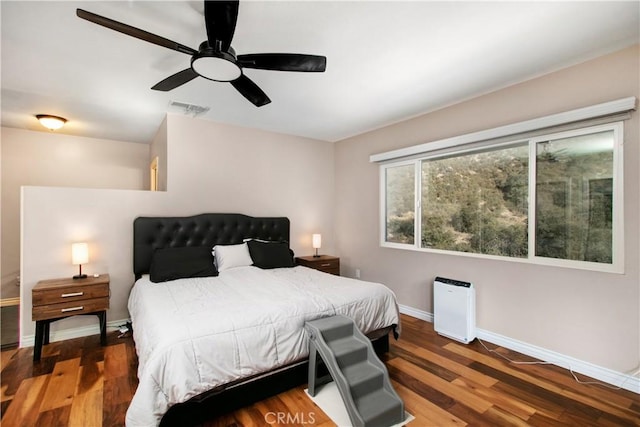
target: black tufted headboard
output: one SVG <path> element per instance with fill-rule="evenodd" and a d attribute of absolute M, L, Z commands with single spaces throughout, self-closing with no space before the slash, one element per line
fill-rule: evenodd
<path fill-rule="evenodd" d="M 133 253 L 134 274 L 137 280 L 143 274 L 148 273 L 153 253 L 157 248 L 195 246 L 207 246 L 212 247 L 217 244 L 235 244 L 242 243 L 243 239 L 252 238 L 275 241 L 289 241 L 290 233 L 290 223 L 287 217 L 252 217 L 240 214 L 207 213 L 188 217 L 139 217 L 134 220 Z"/>

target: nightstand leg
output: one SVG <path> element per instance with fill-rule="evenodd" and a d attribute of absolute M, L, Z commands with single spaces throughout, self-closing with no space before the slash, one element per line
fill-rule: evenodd
<path fill-rule="evenodd" d="M 35 341 L 34 345 L 34 349 L 33 362 L 40 361 L 42 348 L 45 322 L 41 321 L 36 321 Z"/>
<path fill-rule="evenodd" d="M 101 343 L 102 346 L 106 346 L 107 342 L 106 337 L 106 311 L 104 311 L 97 313 L 97 314 L 99 318 L 100 325 Z"/>
<path fill-rule="evenodd" d="M 48 321 L 44 321 L 44 332 L 43 336 L 44 340 L 44 345 L 46 345 L 50 343 L 50 323 L 52 323 Z"/>

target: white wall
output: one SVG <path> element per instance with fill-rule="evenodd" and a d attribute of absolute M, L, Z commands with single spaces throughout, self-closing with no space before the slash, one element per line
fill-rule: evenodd
<path fill-rule="evenodd" d="M 74 275 L 76 270 L 70 263 L 70 242 L 78 240 L 88 241 L 90 248 L 90 263 L 82 268 L 89 273 L 109 273 L 111 277 L 111 305 L 107 315 L 109 322 L 128 318 L 126 303 L 133 282 L 132 263 L 132 222 L 138 216 L 190 215 L 206 212 L 235 212 L 258 216 L 289 216 L 292 226 L 292 248 L 298 254 L 312 254 L 311 233 L 318 232 L 325 234 L 327 253 L 333 250 L 333 144 L 325 142 L 217 124 L 213 122 L 170 114 L 166 121 L 167 128 L 168 180 L 166 192 L 30 187 L 23 187 L 22 260 L 23 282 L 22 288 L 21 345 L 33 345 L 34 324 L 31 320 L 31 289 L 40 280 Z M 96 325 L 95 318 L 75 317 L 51 324 L 52 335 L 63 335 L 65 330 Z M 77 200 L 87 201 L 78 205 Z"/>
<path fill-rule="evenodd" d="M 640 239 L 640 205 L 638 189 L 640 185 L 639 112 L 634 112 L 631 119 L 625 122 L 624 170 L 625 192 L 625 274 L 610 274 L 501 261 L 383 248 L 379 247 L 379 166 L 369 162 L 369 155 L 486 129 L 630 96 L 640 97 L 639 78 L 639 46 L 618 52 L 401 123 L 336 143 L 336 236 L 345 274 L 353 276 L 356 268 L 361 270 L 362 278 L 384 282 L 395 291 L 401 304 L 429 313 L 433 313 L 432 282 L 436 275 L 470 281 L 477 287 L 477 314 L 478 328 L 619 372 L 625 372 L 637 367 L 640 361 L 640 275 L 638 266 Z"/>
<path fill-rule="evenodd" d="M 72 136 L 46 131 L 41 132 L 10 128 L 2 128 L 1 133 L 2 144 L 0 160 L 2 164 L 1 184 L 2 228 L 1 244 L 2 248 L 2 297 L 18 296 L 17 278 L 20 268 L 20 186 L 25 185 L 36 185 L 125 189 L 144 189 L 148 182 L 148 168 L 149 146 L 145 144 Z"/>

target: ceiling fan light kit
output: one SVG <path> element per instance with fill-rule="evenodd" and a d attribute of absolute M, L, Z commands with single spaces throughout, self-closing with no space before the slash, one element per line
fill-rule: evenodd
<path fill-rule="evenodd" d="M 78 8 L 76 12 L 78 17 L 141 40 L 183 53 L 191 55 L 190 67 L 172 75 L 153 86 L 152 90 L 170 91 L 198 77 L 218 82 L 228 82 L 250 102 L 259 107 L 271 102 L 267 95 L 250 79 L 243 72 L 243 68 L 248 68 L 279 71 L 324 72 L 326 68 L 326 56 L 286 53 L 270 53 L 237 55 L 231 45 L 237 21 L 239 4 L 238 0 L 224 1 L 216 1 L 204 0 L 204 11 L 207 39 L 201 43 L 198 51 L 189 47 L 145 31 Z"/>
<path fill-rule="evenodd" d="M 194 54 L 191 60 L 191 67 L 200 76 L 210 80 L 221 82 L 229 82 L 237 79 L 242 75 L 242 71 L 236 63 L 235 51 L 230 47 L 228 52 L 224 52 L 208 47 L 208 42 L 203 42 L 198 53 Z"/>

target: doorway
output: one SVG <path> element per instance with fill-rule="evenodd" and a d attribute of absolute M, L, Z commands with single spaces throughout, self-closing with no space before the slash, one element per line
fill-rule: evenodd
<path fill-rule="evenodd" d="M 158 191 L 158 157 L 155 157 L 152 161 L 150 165 L 150 191 Z"/>
<path fill-rule="evenodd" d="M 4 298 L 0 300 L 0 340 L 1 342 L 0 349 L 3 350 L 17 347 L 19 340 L 19 319 L 20 297 L 12 297 L 10 298 Z"/>

